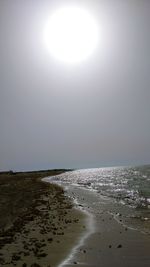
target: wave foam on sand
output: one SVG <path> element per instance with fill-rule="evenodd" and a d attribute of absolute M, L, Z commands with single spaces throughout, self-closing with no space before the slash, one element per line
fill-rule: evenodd
<path fill-rule="evenodd" d="M 73 246 L 69 252 L 68 250 L 68 254 L 65 259 L 61 261 L 61 263 L 57 266 L 60 267 L 68 266 L 72 263 L 71 262 L 75 264 L 76 263 L 78 263 L 75 261 L 76 255 L 81 247 L 84 245 L 89 236 L 95 232 L 95 223 L 93 215 L 86 210 L 81 207 L 83 206 L 79 204 L 77 198 L 73 198 L 75 199 L 72 199 L 75 206 L 74 209 L 78 212 L 82 213 L 83 216 L 84 214 L 84 222 L 85 226 L 82 226 L 86 229 L 85 230 L 82 234 L 82 232 L 77 233 L 76 240 L 74 240 L 74 242 Z M 47 177 L 42 179 L 43 181 L 56 184 L 56 181 L 55 180 L 54 182 L 52 177 Z M 68 188 L 68 186 L 63 186 L 62 183 L 58 182 L 57 183 L 57 184 L 61 185 L 64 189 L 65 190 L 69 189 Z"/>

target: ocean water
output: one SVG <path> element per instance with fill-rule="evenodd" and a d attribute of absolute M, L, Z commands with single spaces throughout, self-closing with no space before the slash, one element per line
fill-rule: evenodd
<path fill-rule="evenodd" d="M 100 168 L 92 169 L 85 169 L 68 172 L 53 178 L 53 180 L 64 184 L 69 186 L 70 185 L 88 190 L 90 190 L 98 199 L 97 203 L 97 208 L 101 208 L 101 204 L 103 201 L 103 206 L 109 213 L 113 214 L 114 217 L 118 222 L 123 224 L 130 228 L 138 230 L 147 234 L 150 234 L 150 164 L 149 166 L 127 167 Z"/>

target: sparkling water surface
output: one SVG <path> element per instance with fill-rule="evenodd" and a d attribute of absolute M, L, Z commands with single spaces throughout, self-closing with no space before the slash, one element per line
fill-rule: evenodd
<path fill-rule="evenodd" d="M 54 178 L 56 181 L 60 181 L 66 184 L 76 186 L 93 191 L 93 194 L 96 194 L 98 198 L 103 197 L 103 205 L 105 201 L 105 207 L 109 212 L 113 214 L 116 219 L 121 223 L 139 230 L 145 233 L 150 234 L 150 166 L 127 167 L 100 168 L 92 169 L 83 169 L 65 173 Z"/>

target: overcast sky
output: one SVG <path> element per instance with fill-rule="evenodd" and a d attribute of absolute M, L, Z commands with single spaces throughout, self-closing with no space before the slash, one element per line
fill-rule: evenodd
<path fill-rule="evenodd" d="M 93 55 L 85 61 L 77 65 L 68 65 L 52 58 L 43 42 L 43 29 L 51 10 L 73 1 L 19 0 L 0 0 L 0 7 L 0 170 L 24 170 L 58 168 L 80 168 L 150 163 L 150 0 L 127 0 L 83 1 L 79 0 L 74 2 L 87 8 L 98 22 L 100 30 L 100 39 L 99 44 Z"/>

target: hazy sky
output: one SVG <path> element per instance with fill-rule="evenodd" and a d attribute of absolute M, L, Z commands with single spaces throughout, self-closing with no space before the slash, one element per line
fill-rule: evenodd
<path fill-rule="evenodd" d="M 41 0 L 0 0 L 0 7 L 0 170 L 25 170 L 51 168 L 65 168 L 98 167 L 102 166 L 150 163 L 150 0 L 108 0 L 103 1 L 89 0 L 85 1 Z M 51 10 L 73 1 L 89 9 L 99 24 L 100 34 L 100 41 L 96 51 L 90 58 L 78 65 L 67 65 L 52 58 L 48 52 L 43 40 L 43 29 Z"/>

